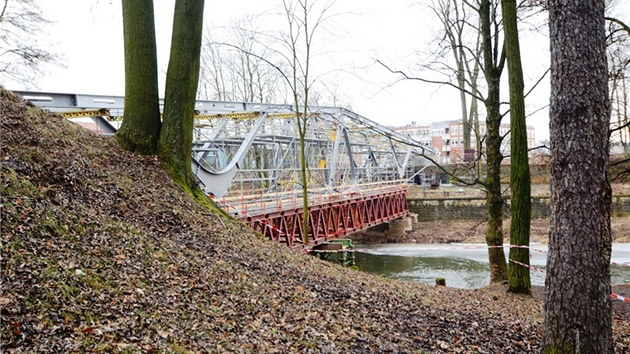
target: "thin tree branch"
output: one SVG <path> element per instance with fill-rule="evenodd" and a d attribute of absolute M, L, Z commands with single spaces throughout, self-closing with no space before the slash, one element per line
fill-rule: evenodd
<path fill-rule="evenodd" d="M 374 60 L 393 74 L 398 74 L 402 76 L 401 80 L 411 80 L 434 84 L 444 85 L 452 87 L 458 90 L 462 90 L 460 87 L 452 83 L 445 81 L 439 81 L 427 79 L 416 77 L 412 77 L 400 70 L 395 70 L 391 68 L 387 65 L 378 59 Z M 479 101 L 486 102 L 483 98 L 478 96 L 474 94 L 468 90 L 464 89 L 463 91 L 471 96 L 476 97 Z"/>

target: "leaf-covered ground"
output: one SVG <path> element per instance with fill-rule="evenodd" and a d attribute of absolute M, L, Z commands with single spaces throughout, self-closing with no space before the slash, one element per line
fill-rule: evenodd
<path fill-rule="evenodd" d="M 536 353 L 541 335 L 542 301 L 529 297 L 507 294 L 503 287 L 463 290 L 392 281 L 333 265 L 262 239 L 242 225 L 201 208 L 170 181 L 154 158 L 138 156 L 121 150 L 113 139 L 97 136 L 58 117 L 42 112 L 2 89 L 0 100 L 2 210 L 1 247 L 1 351 L 9 353 L 66 352 L 187 353 L 336 353 L 343 352 L 440 353 Z M 618 353 L 630 352 L 629 319 L 615 310 L 614 332 Z"/>

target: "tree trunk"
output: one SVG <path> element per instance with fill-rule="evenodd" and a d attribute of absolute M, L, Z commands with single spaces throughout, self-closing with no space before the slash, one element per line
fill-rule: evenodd
<path fill-rule="evenodd" d="M 302 206 L 304 211 L 302 221 L 302 226 L 303 232 L 302 239 L 304 245 L 308 245 L 309 240 L 308 236 L 310 231 L 309 223 L 308 192 L 309 179 L 308 179 L 306 159 L 306 138 L 308 114 L 307 105 L 305 102 L 304 112 L 297 114 L 296 119 L 302 124 L 298 124 L 300 143 L 300 172 L 302 183 Z M 299 107 L 295 110 L 299 112 Z M 315 230 L 313 230 L 314 234 Z"/>
<path fill-rule="evenodd" d="M 491 282 L 504 282 L 507 278 L 507 271 L 506 260 L 503 248 L 503 208 L 504 202 L 501 191 L 501 184 L 500 169 L 502 157 L 500 152 L 501 138 L 499 134 L 500 124 L 500 114 L 498 110 L 498 106 L 490 105 L 495 99 L 498 104 L 498 80 L 489 87 L 489 95 L 487 99 L 488 104 L 487 109 L 487 135 L 486 142 L 488 166 L 486 183 L 487 187 L 488 228 L 486 235 L 486 242 L 488 246 Z"/>
<path fill-rule="evenodd" d="M 496 59 L 493 55 L 493 49 L 491 31 L 491 4 L 489 0 L 481 0 L 480 7 L 481 25 L 485 75 L 488 88 L 488 94 L 486 100 L 486 110 L 487 114 L 486 121 L 487 134 L 486 143 L 488 167 L 486 185 L 487 192 L 488 226 L 486 237 L 486 242 L 488 246 L 491 282 L 504 282 L 507 278 L 507 268 L 505 256 L 503 249 L 503 218 L 502 214 L 503 202 L 501 191 L 500 167 L 502 159 L 500 148 L 502 139 L 500 133 L 501 116 L 499 111 L 500 99 L 500 78 L 503 64 L 496 64 Z"/>
<path fill-rule="evenodd" d="M 584 1 L 549 0 L 549 11 L 551 62 L 550 138 L 551 142 L 551 204 L 549 250 L 547 266 L 543 353 L 613 353 L 610 272 L 611 240 L 610 217 L 611 189 L 608 181 L 610 104 L 608 95 L 604 13 L 604 0 Z"/>
<path fill-rule="evenodd" d="M 196 179 L 191 170 L 192 138 L 196 92 L 198 81 L 203 20 L 204 0 L 176 0 L 169 66 L 167 71 L 164 115 L 162 129 L 158 146 L 158 154 L 165 169 L 173 179 L 186 190 L 195 195 L 200 192 Z"/>
<path fill-rule="evenodd" d="M 460 99 L 462 122 L 462 133 L 464 137 L 464 149 L 470 149 L 470 137 L 471 127 L 468 114 L 467 99 L 466 86 L 465 73 L 463 61 L 466 59 L 463 53 L 463 49 L 460 48 L 460 50 L 455 52 L 455 56 L 457 68 L 457 77 L 458 85 L 460 93 Z"/>
<path fill-rule="evenodd" d="M 122 125 L 115 138 L 123 148 L 144 154 L 151 154 L 155 152 L 160 132 L 161 125 L 158 96 L 158 80 L 154 17 L 153 16 L 153 0 L 122 0 L 124 35 L 125 63 L 125 96 L 124 117 Z"/>
<path fill-rule="evenodd" d="M 508 70 L 510 97 L 511 138 L 510 169 L 511 208 L 510 244 L 528 247 L 530 235 L 531 201 L 531 186 L 528 155 L 526 118 L 524 99 L 524 89 L 517 21 L 517 13 L 516 0 L 502 0 L 501 4 L 503 17 L 506 54 Z M 531 294 L 530 268 L 513 262 L 508 262 L 508 292 Z M 529 248 L 510 248 L 509 258 L 520 263 L 529 265 Z"/>

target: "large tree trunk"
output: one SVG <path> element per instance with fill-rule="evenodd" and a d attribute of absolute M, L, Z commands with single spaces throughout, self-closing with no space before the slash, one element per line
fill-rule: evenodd
<path fill-rule="evenodd" d="M 507 280 L 507 268 L 505 256 L 503 249 L 503 218 L 502 214 L 503 200 L 501 193 L 501 187 L 500 168 L 502 157 L 500 149 L 502 140 L 500 133 L 501 116 L 499 111 L 500 99 L 500 79 L 503 63 L 496 63 L 496 57 L 492 54 L 497 51 L 493 49 L 493 41 L 491 33 L 491 0 L 481 0 L 480 7 L 481 25 L 485 75 L 488 88 L 488 92 L 486 100 L 486 110 L 487 114 L 486 121 L 487 134 L 486 143 L 488 166 L 486 184 L 487 193 L 488 225 L 486 240 L 488 246 L 491 282 L 502 282 Z"/>
<path fill-rule="evenodd" d="M 529 246 L 531 209 L 531 187 L 528 154 L 526 116 L 525 112 L 523 74 L 521 63 L 520 49 L 517 22 L 517 9 L 515 0 L 502 0 L 501 4 L 503 17 L 506 53 L 508 68 L 510 99 L 511 134 L 510 173 L 511 207 L 510 245 Z M 530 268 L 510 261 L 508 267 L 508 292 L 531 294 Z M 529 265 L 529 248 L 511 248 L 509 254 L 510 260 Z"/>
<path fill-rule="evenodd" d="M 160 132 L 161 125 L 158 96 L 158 81 L 155 31 L 152 0 L 122 0 L 124 35 L 125 63 L 125 96 L 124 119 L 122 125 L 115 138 L 123 148 L 145 154 L 151 154 L 155 152 Z"/>
<path fill-rule="evenodd" d="M 551 47 L 551 96 L 550 115 L 551 165 L 551 204 L 549 250 L 547 265 L 544 336 L 544 353 L 610 353 L 614 351 L 612 337 L 610 267 L 611 241 L 610 216 L 611 189 L 608 181 L 609 147 L 608 139 L 610 114 L 607 80 L 607 69 L 604 26 L 604 0 L 585 1 L 581 0 L 549 0 L 549 16 Z"/>
<path fill-rule="evenodd" d="M 164 117 L 158 148 L 158 154 L 164 167 L 171 177 L 186 190 L 195 194 L 200 191 L 196 179 L 191 170 L 192 138 L 195 102 L 199 71 L 201 41 L 202 35 L 204 0 L 177 0 L 175 6 L 173 29 L 170 58 L 167 74 L 165 98 Z"/>
<path fill-rule="evenodd" d="M 498 108 L 498 87 L 499 83 L 498 80 L 489 87 L 489 95 L 487 99 L 487 119 L 486 123 L 487 131 L 486 145 L 487 151 L 487 163 L 488 163 L 486 184 L 487 188 L 487 204 L 488 226 L 486 237 L 486 242 L 488 246 L 491 282 L 502 282 L 507 280 L 507 269 L 506 260 L 503 248 L 503 208 L 504 202 L 501 191 L 501 186 L 500 169 L 502 158 L 500 151 L 501 142 L 500 131 L 500 121 L 501 117 Z M 492 104 L 496 99 L 497 105 Z"/>

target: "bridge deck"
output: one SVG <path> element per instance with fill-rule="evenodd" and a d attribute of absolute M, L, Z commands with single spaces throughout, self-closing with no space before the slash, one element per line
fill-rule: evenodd
<path fill-rule="evenodd" d="M 341 237 L 386 222 L 406 216 L 409 212 L 406 199 L 408 184 L 392 180 L 390 184 L 372 184 L 350 189 L 344 192 L 326 194 L 322 193 L 308 197 L 308 237 L 305 243 L 302 221 L 303 212 L 302 197 L 273 195 L 259 196 L 257 201 L 250 199 L 245 199 L 239 204 L 230 204 L 225 200 L 221 200 L 226 211 L 230 213 L 247 224 L 252 228 L 272 240 L 283 243 L 292 248 L 303 248 Z M 233 197 L 231 202 L 236 203 Z"/>

